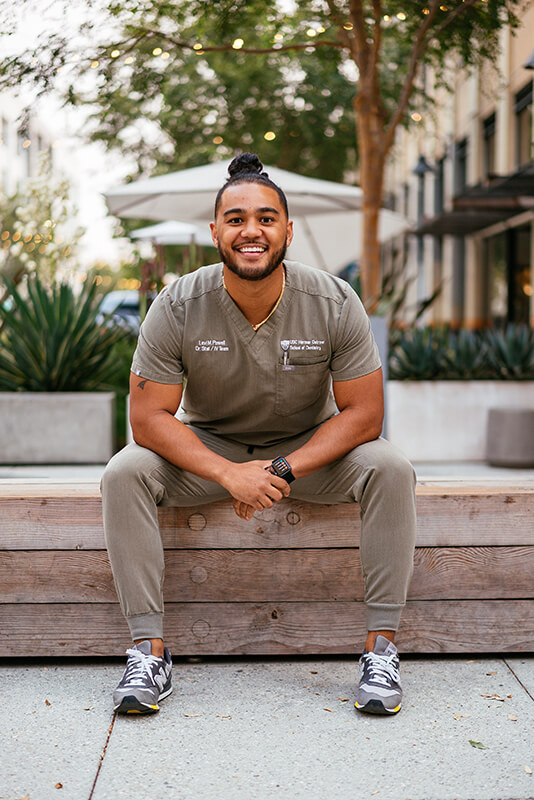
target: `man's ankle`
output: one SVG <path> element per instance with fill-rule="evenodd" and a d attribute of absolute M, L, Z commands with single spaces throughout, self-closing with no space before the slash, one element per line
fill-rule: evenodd
<path fill-rule="evenodd" d="M 163 640 L 159 638 L 157 639 L 144 638 L 140 639 L 134 640 L 134 644 L 138 644 L 143 641 L 150 641 L 152 650 L 152 655 L 153 655 L 159 658 L 164 658 L 164 645 Z"/>
<path fill-rule="evenodd" d="M 376 641 L 377 636 L 381 635 L 393 643 L 395 642 L 395 631 L 391 630 L 380 630 L 376 631 L 368 631 L 368 632 L 365 644 L 365 650 L 370 653 L 373 649 Z"/>

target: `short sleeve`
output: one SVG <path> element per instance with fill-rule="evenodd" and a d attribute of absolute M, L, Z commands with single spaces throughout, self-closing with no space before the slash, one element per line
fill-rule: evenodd
<path fill-rule="evenodd" d="M 358 296 L 348 285 L 339 318 L 330 367 L 333 380 L 338 381 L 349 380 L 363 376 L 380 368 L 381 364 L 377 346 L 372 333 L 369 318 Z"/>
<path fill-rule="evenodd" d="M 146 379 L 165 384 L 173 385 L 182 383 L 184 374 L 182 359 L 182 343 L 183 321 L 180 316 L 183 310 L 179 303 L 173 303 L 167 289 L 163 289 L 151 306 L 140 329 L 138 341 L 132 363 L 132 372 Z"/>

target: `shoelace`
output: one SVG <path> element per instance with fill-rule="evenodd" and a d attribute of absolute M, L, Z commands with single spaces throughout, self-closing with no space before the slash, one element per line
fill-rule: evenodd
<path fill-rule="evenodd" d="M 391 681 L 400 682 L 400 676 L 399 671 L 394 662 L 396 655 L 392 654 L 388 656 L 384 656 L 371 652 L 364 655 L 363 658 L 369 670 L 370 680 L 387 686 Z"/>
<path fill-rule="evenodd" d="M 130 658 L 128 659 L 126 672 L 124 678 L 124 682 L 133 685 L 143 685 L 143 677 L 148 676 L 153 683 L 153 676 L 150 668 L 157 665 L 160 660 L 155 656 L 146 654 L 136 649 L 127 649 L 126 653 Z"/>

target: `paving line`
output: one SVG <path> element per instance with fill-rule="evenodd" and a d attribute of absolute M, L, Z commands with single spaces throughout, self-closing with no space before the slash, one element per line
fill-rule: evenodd
<path fill-rule="evenodd" d="M 102 766 L 106 753 L 113 729 L 117 716 L 117 712 L 114 712 L 112 720 L 109 728 L 108 733 L 104 747 L 101 754 L 100 759 L 94 780 L 90 793 L 88 800 L 92 800 L 96 786 Z"/>
<path fill-rule="evenodd" d="M 520 679 L 511 666 L 505 658 L 503 658 L 504 663 L 521 686 L 533 702 L 534 702 L 534 697 Z"/>

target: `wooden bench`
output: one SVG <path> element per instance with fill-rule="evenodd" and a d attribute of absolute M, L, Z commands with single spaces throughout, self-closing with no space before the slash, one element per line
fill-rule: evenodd
<path fill-rule="evenodd" d="M 296 654 L 360 653 L 365 635 L 363 587 L 359 557 L 359 517 L 357 506 L 325 506 L 286 500 L 247 523 L 238 520 L 227 501 L 186 509 L 161 509 L 160 520 L 166 555 L 166 639 L 174 655 Z M 534 650 L 534 487 L 533 483 L 467 485 L 463 482 L 445 481 L 418 484 L 418 532 L 414 574 L 397 642 L 403 652 L 521 652 Z M 107 656 L 123 654 L 130 641 L 117 601 L 103 540 L 100 499 L 97 484 L 62 484 L 4 483 L 0 485 L 1 532 L 0 537 L 0 656 Z"/>

